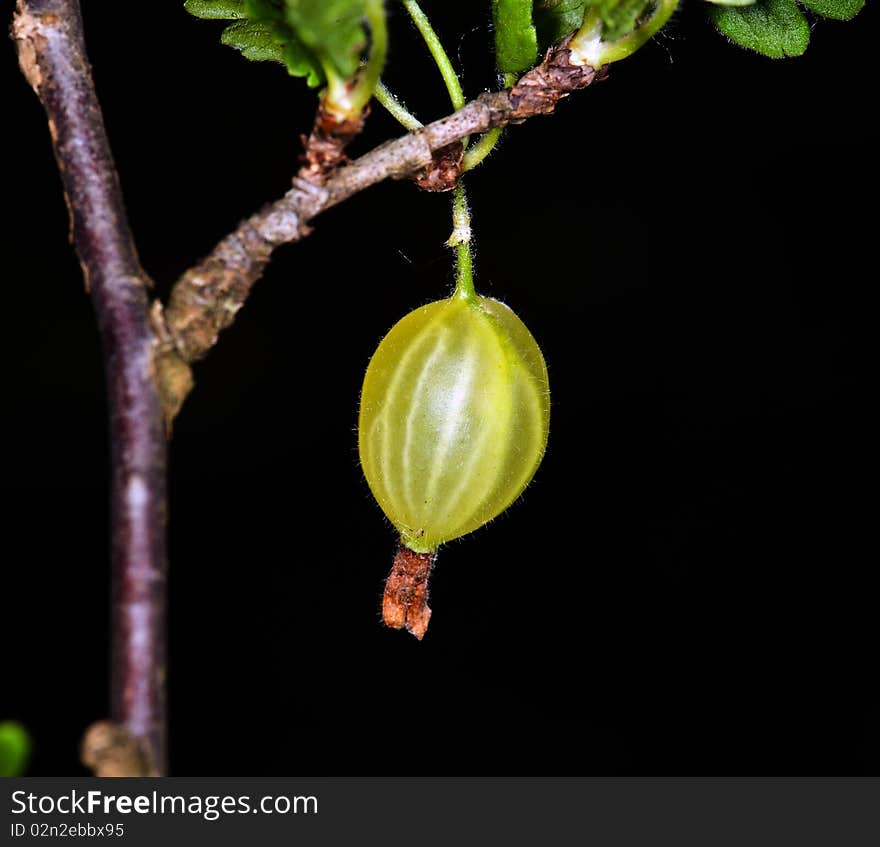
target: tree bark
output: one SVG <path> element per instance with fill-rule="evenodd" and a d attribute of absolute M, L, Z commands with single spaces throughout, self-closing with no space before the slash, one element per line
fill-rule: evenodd
<path fill-rule="evenodd" d="M 102 339 L 108 394 L 112 464 L 112 612 L 113 646 L 111 684 L 112 718 L 130 732 L 141 750 L 143 772 L 162 774 L 166 767 L 166 601 L 166 446 L 163 406 L 156 370 L 157 339 L 150 322 L 149 280 L 139 262 L 127 220 L 84 45 L 79 4 L 73 0 L 18 0 L 13 28 L 23 72 L 45 107 L 71 220 L 71 232 L 95 310 Z"/>

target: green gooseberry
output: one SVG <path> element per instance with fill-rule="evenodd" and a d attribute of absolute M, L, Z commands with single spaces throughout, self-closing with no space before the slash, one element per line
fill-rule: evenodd
<path fill-rule="evenodd" d="M 359 420 L 359 449 L 361 464 L 372 493 L 401 536 L 402 543 L 416 553 L 433 553 L 439 545 L 473 531 L 503 512 L 524 490 L 539 466 L 546 447 L 550 413 L 549 381 L 543 354 L 527 328 L 508 306 L 492 298 L 459 295 L 418 308 L 400 320 L 383 339 L 368 366 L 362 390 Z"/>

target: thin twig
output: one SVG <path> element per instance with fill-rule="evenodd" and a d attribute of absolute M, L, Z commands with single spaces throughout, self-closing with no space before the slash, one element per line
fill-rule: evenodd
<path fill-rule="evenodd" d="M 162 401 L 157 379 L 155 356 L 157 340 L 150 322 L 148 279 L 139 262 L 127 220 L 84 45 L 79 4 L 74 0 L 18 0 L 13 28 L 23 72 L 45 108 L 70 212 L 73 237 L 93 303 L 102 337 L 109 397 L 112 456 L 112 548 L 113 612 L 112 715 L 115 722 L 124 726 L 142 747 L 150 772 L 163 773 L 165 768 L 166 717 L 165 713 L 166 447 Z"/>
<path fill-rule="evenodd" d="M 278 245 L 298 241 L 310 233 L 309 222 L 317 215 L 369 187 L 388 178 L 402 179 L 435 163 L 435 154 L 469 136 L 552 112 L 560 99 L 575 90 L 584 88 L 602 75 L 589 66 L 571 66 L 568 48 L 564 44 L 551 51 L 540 65 L 522 77 L 512 89 L 482 95 L 451 115 L 380 146 L 356 160 L 335 170 L 321 188 L 296 179 L 293 188 L 283 197 L 244 221 L 236 230 L 220 242 L 210 255 L 184 274 L 174 286 L 165 314 L 165 322 L 179 354 L 189 363 L 203 358 L 216 342 L 220 332 L 231 324 Z"/>

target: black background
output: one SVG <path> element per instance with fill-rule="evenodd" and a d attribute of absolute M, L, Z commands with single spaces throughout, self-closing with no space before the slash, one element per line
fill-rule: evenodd
<path fill-rule="evenodd" d="M 549 366 L 554 401 L 549 452 L 522 500 L 488 528 L 443 549 L 433 580 L 431 628 L 423 642 L 381 627 L 379 602 L 395 539 L 361 477 L 356 452 L 357 397 L 364 368 L 383 333 L 411 308 L 444 295 L 451 286 L 448 197 L 419 194 L 409 183 L 380 185 L 319 219 L 313 237 L 280 252 L 232 329 L 202 366 L 171 443 L 171 761 L 174 774 L 207 775 L 511 773 L 611 775 L 876 774 L 880 771 L 880 698 L 876 678 L 872 481 L 866 465 L 869 429 L 861 400 L 877 390 L 861 366 L 874 322 L 878 121 L 877 10 L 870 7 L 852 24 L 817 22 L 806 57 L 776 63 L 728 46 L 690 1 L 661 40 L 612 70 L 610 80 L 567 101 L 556 116 L 513 129 L 496 155 L 469 178 L 478 244 L 478 288 L 511 304 L 539 341 Z M 18 74 L 11 44 L 0 53 L 4 124 L 4 414 L 1 716 L 24 720 L 36 739 L 31 774 L 78 774 L 77 738 L 107 708 L 108 632 L 107 452 L 101 356 L 91 310 L 67 236 L 67 218 L 40 105 Z M 173 2 L 139 13 L 91 0 L 83 9 L 95 75 L 142 259 L 161 291 L 243 216 L 286 190 L 314 96 L 279 68 L 250 64 L 217 43 L 217 26 L 191 19 Z M 389 82 L 424 120 L 447 113 L 442 86 L 399 7 L 393 4 Z M 469 96 L 493 85 L 482 4 L 425 3 L 465 75 Z M 354 153 L 399 132 L 377 108 Z"/>

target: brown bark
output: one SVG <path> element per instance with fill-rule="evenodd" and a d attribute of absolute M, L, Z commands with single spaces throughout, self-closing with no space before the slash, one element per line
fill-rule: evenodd
<path fill-rule="evenodd" d="M 173 352 L 180 353 L 186 361 L 192 362 L 203 358 L 215 344 L 220 332 L 232 323 L 236 313 L 244 304 L 254 283 L 260 278 L 275 248 L 281 244 L 296 241 L 308 233 L 306 221 L 311 215 L 310 209 L 319 209 L 326 200 L 326 191 L 305 180 L 295 178 L 293 188 L 279 201 L 263 209 L 244 221 L 215 247 L 211 254 L 184 274 L 175 285 L 164 313 L 164 323 L 175 344 Z"/>
<path fill-rule="evenodd" d="M 71 219 L 71 229 L 102 337 L 109 399 L 112 460 L 112 591 L 113 614 L 112 719 L 131 733 L 153 771 L 162 772 L 165 766 L 165 713 L 166 449 L 163 410 L 156 369 L 156 338 L 149 323 L 149 280 L 139 262 L 127 221 L 84 46 L 79 6 L 74 0 L 18 0 L 14 29 L 22 70 L 45 108 Z"/>

